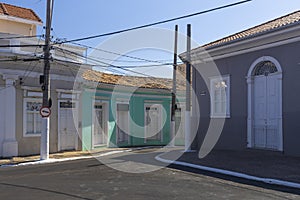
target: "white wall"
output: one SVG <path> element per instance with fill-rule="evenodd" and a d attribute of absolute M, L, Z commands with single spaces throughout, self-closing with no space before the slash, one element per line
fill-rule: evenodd
<path fill-rule="evenodd" d="M 36 35 L 36 25 L 32 24 L 29 24 L 12 21 L 0 19 L 0 32 L 5 33 L 15 34 L 26 35 Z"/>
<path fill-rule="evenodd" d="M 4 94 L 3 89 L 3 87 L 0 87 L 0 158 L 2 155 L 3 147 L 4 131 L 4 114 L 3 116 L 4 110 L 4 105 L 3 100 L 4 102 L 3 92 Z"/>

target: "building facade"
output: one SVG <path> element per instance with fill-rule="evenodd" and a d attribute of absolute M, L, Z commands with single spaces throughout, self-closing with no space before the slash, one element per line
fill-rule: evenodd
<path fill-rule="evenodd" d="M 41 117 L 39 111 L 42 104 L 42 91 L 40 81 L 40 77 L 43 73 L 43 51 L 42 46 L 36 46 L 45 44 L 42 39 L 34 37 L 30 38 L 25 36 L 35 36 L 36 26 L 41 24 L 41 20 L 32 10 L 18 7 L 6 4 L 0 4 L 0 32 L 2 30 L 0 42 L 0 157 L 9 157 L 21 155 L 26 155 L 39 154 L 40 150 L 41 122 Z M 74 80 L 79 68 L 84 62 L 82 57 L 73 55 L 83 55 L 86 49 L 68 45 L 61 45 L 51 51 L 52 56 L 51 67 L 51 95 L 52 103 L 50 119 L 50 152 L 73 149 L 81 149 L 81 143 L 79 139 L 80 127 L 80 118 L 76 118 L 73 113 L 79 113 L 80 92 L 74 88 Z"/>
<path fill-rule="evenodd" d="M 101 146 L 114 147 L 150 146 L 155 145 L 164 146 L 169 144 L 172 138 L 170 131 L 171 95 L 169 88 L 172 82 L 166 79 L 125 76 L 106 74 L 94 71 L 89 71 L 84 74 L 85 79 L 96 84 L 86 84 L 83 94 L 82 101 L 82 134 L 83 150 L 90 150 Z M 175 141 L 175 145 L 183 145 L 184 141 L 183 124 L 181 111 L 178 107 L 177 114 L 177 125 Z M 183 97 L 177 99 L 183 102 Z"/>
<path fill-rule="evenodd" d="M 297 78 L 300 74 L 299 67 L 300 62 L 298 53 L 300 49 L 300 12 L 298 11 L 222 39 L 192 50 L 193 78 L 193 86 L 200 105 L 200 124 L 195 142 L 199 149 L 204 145 L 210 123 L 224 121 L 220 136 L 216 139 L 214 148 L 241 150 L 247 148 L 278 151 L 287 155 L 300 156 L 300 149 L 298 143 L 300 137 L 298 133 L 299 125 L 298 120 L 300 112 L 298 88 L 299 84 Z M 206 70 L 215 66 L 217 70 Z M 185 60 L 185 54 L 182 54 L 182 59 Z"/>

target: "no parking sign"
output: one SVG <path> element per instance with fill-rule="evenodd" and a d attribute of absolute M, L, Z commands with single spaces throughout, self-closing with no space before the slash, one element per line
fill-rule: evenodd
<path fill-rule="evenodd" d="M 48 107 L 41 107 L 40 111 L 40 115 L 44 118 L 46 118 L 50 116 L 51 114 L 51 109 Z"/>

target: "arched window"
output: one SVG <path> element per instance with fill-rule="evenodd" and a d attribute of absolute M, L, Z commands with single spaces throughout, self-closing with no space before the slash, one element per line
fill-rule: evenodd
<path fill-rule="evenodd" d="M 278 71 L 274 63 L 270 61 L 263 61 L 261 62 L 256 65 L 254 70 L 253 71 L 253 75 L 256 76 L 263 75 L 267 76 L 272 73 L 274 73 Z"/>

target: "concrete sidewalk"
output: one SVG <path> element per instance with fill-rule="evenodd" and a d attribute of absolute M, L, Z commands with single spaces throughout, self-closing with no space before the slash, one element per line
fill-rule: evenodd
<path fill-rule="evenodd" d="M 90 156 L 95 156 L 99 154 L 115 151 L 125 150 L 129 150 L 126 148 L 104 148 L 106 147 L 102 148 L 96 149 L 92 151 L 67 151 L 55 153 L 51 153 L 49 156 L 50 159 L 57 159 L 74 158 L 78 158 Z M 30 156 L 21 156 L 9 158 L 0 158 L 0 168 L 1 166 L 10 165 L 14 165 L 31 162 L 35 162 L 40 161 L 40 155 L 34 155 Z"/>
<path fill-rule="evenodd" d="M 168 160 L 176 160 L 180 163 L 181 162 L 186 163 L 213 168 L 235 172 L 248 175 L 262 178 L 273 179 L 291 182 L 298 184 L 300 184 L 300 157 L 294 157 L 284 156 L 282 153 L 269 151 L 247 149 L 242 151 L 219 150 L 215 150 L 208 154 L 209 155 L 202 159 L 198 159 L 198 152 L 182 153 L 184 154 L 177 159 L 178 155 L 182 154 L 181 150 L 174 150 L 159 156 L 160 158 Z"/>

